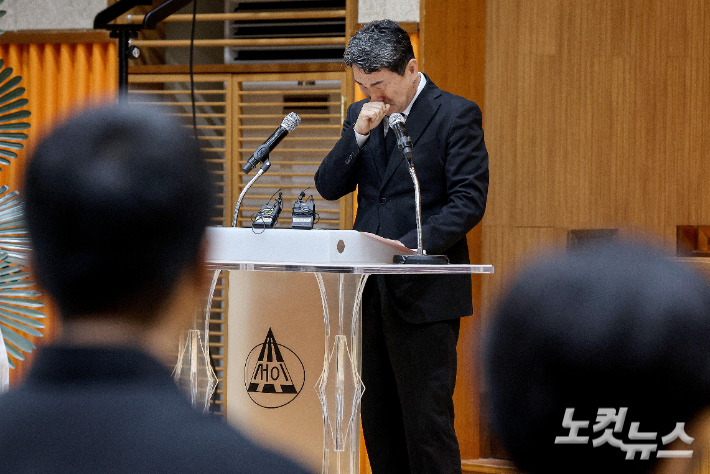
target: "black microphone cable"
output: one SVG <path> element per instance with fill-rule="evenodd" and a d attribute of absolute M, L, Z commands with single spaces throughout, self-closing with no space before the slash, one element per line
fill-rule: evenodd
<path fill-rule="evenodd" d="M 197 0 L 193 0 L 193 12 L 190 41 L 189 54 L 189 68 L 192 112 L 193 128 L 195 139 L 199 147 L 199 141 L 197 128 L 196 115 L 195 83 L 194 80 L 194 45 L 196 25 L 197 4 Z"/>

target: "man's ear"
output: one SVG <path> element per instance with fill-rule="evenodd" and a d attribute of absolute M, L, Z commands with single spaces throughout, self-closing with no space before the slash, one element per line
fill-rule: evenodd
<path fill-rule="evenodd" d="M 415 59 L 411 59 L 408 63 L 406 68 L 411 74 L 415 74 L 415 75 L 419 72 L 418 67 L 418 61 Z"/>

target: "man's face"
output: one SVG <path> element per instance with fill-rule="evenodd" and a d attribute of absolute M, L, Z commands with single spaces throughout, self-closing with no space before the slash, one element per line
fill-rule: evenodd
<path fill-rule="evenodd" d="M 372 102 L 382 102 L 391 106 L 387 114 L 398 113 L 402 113 L 407 107 L 415 95 L 419 82 L 418 67 L 416 59 L 412 59 L 408 64 L 403 76 L 392 71 L 385 69 L 367 74 L 355 65 L 352 66 L 354 79 L 359 86 L 363 94 Z"/>

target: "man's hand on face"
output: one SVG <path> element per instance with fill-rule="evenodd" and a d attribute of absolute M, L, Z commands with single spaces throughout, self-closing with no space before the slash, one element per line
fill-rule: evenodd
<path fill-rule="evenodd" d="M 354 128 L 356 132 L 362 135 L 366 135 L 381 122 L 390 109 L 390 105 L 382 102 L 369 102 L 364 104 L 359 115 Z"/>

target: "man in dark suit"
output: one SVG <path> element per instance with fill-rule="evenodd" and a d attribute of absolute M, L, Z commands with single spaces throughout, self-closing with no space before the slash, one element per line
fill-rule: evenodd
<path fill-rule="evenodd" d="M 349 107 L 340 139 L 322 162 L 314 178 L 318 190 L 325 199 L 337 199 L 357 189 L 358 211 L 353 228 L 398 241 L 409 248 L 417 248 L 414 189 L 403 155 L 397 150 L 393 131 L 388 132 L 387 117 L 393 113 L 403 113 L 414 148 L 414 163 L 420 183 L 424 250 L 430 254 L 446 254 L 452 263 L 469 263 L 466 235 L 483 217 L 488 189 L 488 158 L 483 138 L 481 111 L 475 103 L 441 90 L 425 74 L 420 74 L 408 34 L 394 22 L 387 20 L 368 23 L 352 37 L 345 53 L 345 64 L 352 67 L 354 78 L 367 98 Z M 373 473 L 461 473 L 460 454 L 454 427 L 453 395 L 456 372 L 456 347 L 461 317 L 472 314 L 471 276 L 390 276 L 369 278 L 363 297 L 363 379 L 362 424 Z"/>
<path fill-rule="evenodd" d="M 40 145 L 29 164 L 24 187 L 27 224 L 33 247 L 33 274 L 59 310 L 63 327 L 58 344 L 41 349 L 27 380 L 20 387 L 0 397 L 0 472 L 17 473 L 301 473 L 306 472 L 291 462 L 248 441 L 219 418 L 195 411 L 173 381 L 168 368 L 174 365 L 180 332 L 190 327 L 195 313 L 206 292 L 205 233 L 212 207 L 211 181 L 197 144 L 178 124 L 153 109 L 119 106 L 90 112 L 57 129 Z"/>

